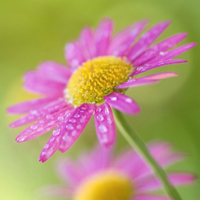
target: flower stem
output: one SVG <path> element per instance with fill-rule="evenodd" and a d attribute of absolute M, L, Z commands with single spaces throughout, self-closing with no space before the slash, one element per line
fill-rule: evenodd
<path fill-rule="evenodd" d="M 113 110 L 115 118 L 116 124 L 118 128 L 121 132 L 125 138 L 133 148 L 137 150 L 143 157 L 146 160 L 153 170 L 156 176 L 157 175 L 158 176 L 162 183 L 167 194 L 174 200 L 181 200 L 181 198 L 175 188 L 169 181 L 167 176 L 165 172 L 159 165 L 151 155 L 148 150 L 146 146 L 142 140 L 139 136 L 133 129 L 130 125 L 125 119 L 121 112 L 114 109 Z"/>

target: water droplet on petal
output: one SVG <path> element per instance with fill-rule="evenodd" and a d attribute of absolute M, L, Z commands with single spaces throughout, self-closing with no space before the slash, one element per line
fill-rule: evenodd
<path fill-rule="evenodd" d="M 81 116 L 79 114 L 75 114 L 74 117 L 75 118 L 79 118 Z"/>
<path fill-rule="evenodd" d="M 99 114 L 97 117 L 98 122 L 99 121 L 103 121 L 104 119 L 103 115 Z"/>
<path fill-rule="evenodd" d="M 56 136 L 60 134 L 60 129 L 57 129 L 53 131 L 53 135 Z"/>
<path fill-rule="evenodd" d="M 107 106 L 105 109 L 105 114 L 108 115 L 109 115 L 110 111 L 109 113 L 109 110 Z"/>
<path fill-rule="evenodd" d="M 77 129 L 81 129 L 81 125 L 77 125 L 76 127 Z"/>
<path fill-rule="evenodd" d="M 32 110 L 31 109 L 30 114 L 35 115 L 38 113 L 37 110 Z"/>
<path fill-rule="evenodd" d="M 74 128 L 72 124 L 68 124 L 67 126 L 66 124 L 66 128 L 69 130 L 73 130 Z"/>
<path fill-rule="evenodd" d="M 70 121 L 68 122 L 76 123 L 76 120 L 72 118 L 68 120 Z"/>
<path fill-rule="evenodd" d="M 131 98 L 127 98 L 126 97 L 125 102 L 130 103 L 132 103 L 133 102 Z"/>
<path fill-rule="evenodd" d="M 77 132 L 75 129 L 72 133 L 72 136 L 76 136 Z"/>
<path fill-rule="evenodd" d="M 43 147 L 46 149 L 50 148 L 49 147 L 49 144 L 47 144 Z"/>
<path fill-rule="evenodd" d="M 106 126 L 102 124 L 102 125 L 99 126 L 99 128 L 100 132 L 105 133 L 107 132 L 107 130 Z"/>
<path fill-rule="evenodd" d="M 44 124 L 44 120 L 40 120 L 39 123 L 40 124 Z"/>
<path fill-rule="evenodd" d="M 30 129 L 35 130 L 39 127 L 38 126 L 33 124 L 33 125 L 30 126 Z"/>
<path fill-rule="evenodd" d="M 117 99 L 117 97 L 112 97 L 110 98 L 112 101 L 116 101 Z"/>
<path fill-rule="evenodd" d="M 57 118 L 59 121 L 63 121 L 64 119 L 64 117 L 62 116 L 58 116 L 58 118 Z"/>
<path fill-rule="evenodd" d="M 102 110 L 101 106 L 100 108 L 99 106 L 96 110 L 97 112 L 101 112 Z"/>

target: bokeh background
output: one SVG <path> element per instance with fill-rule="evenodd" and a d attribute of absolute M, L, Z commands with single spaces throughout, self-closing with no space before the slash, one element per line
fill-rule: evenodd
<path fill-rule="evenodd" d="M 200 41 L 200 0 L 194 0 L 122 0 L 72 0 L 36 0 L 32 1 L 20 0 L 0 0 L 0 6 L 0 77 L 0 127 L 1 131 L 0 138 L 0 199 L 9 200 L 36 200 L 35 191 L 42 186 L 53 183 L 61 183 L 54 171 L 56 160 L 61 157 L 70 156 L 76 157 L 79 152 L 92 147 L 96 140 L 93 118 L 77 143 L 66 154 L 56 153 L 50 160 L 43 164 L 38 162 L 39 153 L 48 139 L 51 133 L 46 134 L 29 142 L 17 144 L 14 137 L 25 128 L 9 129 L 7 125 L 17 118 L 16 116 L 8 116 L 5 111 L 7 107 L 15 103 L 29 99 L 35 96 L 25 93 L 22 89 L 22 74 L 28 70 L 35 69 L 38 64 L 47 60 L 52 60 L 65 64 L 63 50 L 66 43 L 77 38 L 81 29 L 87 24 L 95 28 L 102 17 L 111 17 L 115 22 L 115 32 L 136 21 L 146 18 L 150 19 L 149 27 L 158 22 L 165 20 L 172 20 L 173 22 L 157 41 L 180 32 L 188 32 L 188 37 L 183 43 Z M 194 172 L 197 176 L 200 175 L 200 87 L 200 47 L 197 46 L 180 57 L 189 60 L 187 64 L 168 66 L 150 72 L 173 71 L 179 73 L 179 77 L 163 80 L 160 84 L 130 89 L 127 93 L 141 105 L 142 111 L 138 116 L 127 116 L 127 118 L 144 140 L 146 142 L 159 139 L 171 142 L 177 151 L 185 151 L 188 155 L 188 159 L 181 164 L 177 164 L 174 168 Z M 178 189 L 184 200 L 199 200 L 200 192 L 200 182 L 198 181 L 194 185 Z M 117 144 L 117 151 L 128 145 L 118 133 Z"/>

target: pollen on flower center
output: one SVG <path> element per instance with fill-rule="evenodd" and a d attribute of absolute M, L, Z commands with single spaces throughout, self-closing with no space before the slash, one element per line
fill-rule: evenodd
<path fill-rule="evenodd" d="M 116 57 L 110 56 L 105 57 L 99 57 L 92 60 L 88 60 L 88 61 L 82 64 L 72 76 L 69 81 L 68 85 L 66 89 L 66 97 L 73 105 L 78 106 L 84 103 L 101 103 L 104 101 L 103 97 L 111 93 L 117 85 L 124 82 L 128 80 L 129 76 L 133 70 L 132 65 L 124 60 Z"/>
<path fill-rule="evenodd" d="M 74 200 L 130 200 L 132 196 L 133 197 L 134 193 L 133 189 L 134 191 L 133 185 L 130 179 L 126 176 L 125 175 L 115 171 L 105 171 L 107 172 L 102 172 L 89 178 L 81 183 L 76 192 Z"/>

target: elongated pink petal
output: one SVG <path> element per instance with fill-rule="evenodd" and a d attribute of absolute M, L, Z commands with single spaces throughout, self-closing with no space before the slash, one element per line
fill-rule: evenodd
<path fill-rule="evenodd" d="M 137 103 L 133 101 L 130 97 L 128 97 L 125 95 L 121 93 L 113 92 L 111 94 L 104 97 L 104 100 L 109 104 L 116 109 L 129 114 L 134 114 L 134 115 L 139 113 L 140 112 L 140 108 Z"/>
<path fill-rule="evenodd" d="M 163 41 L 153 46 L 136 59 L 133 63 L 134 66 L 139 66 L 144 64 L 148 61 L 152 59 L 160 54 L 161 54 L 171 48 L 175 46 L 184 39 L 187 35 L 187 33 L 181 33 L 170 37 Z"/>
<path fill-rule="evenodd" d="M 114 88 L 116 89 L 127 88 L 131 87 L 135 87 L 139 86 L 152 84 L 157 83 L 158 83 L 158 80 L 152 80 L 154 79 L 150 80 L 140 79 L 141 78 L 137 79 L 131 78 L 133 79 L 130 79 L 127 81 L 121 84 Z"/>
<path fill-rule="evenodd" d="M 26 129 L 19 134 L 16 139 L 17 142 L 24 142 L 30 140 L 43 134 L 51 130 L 61 123 L 63 119 L 63 115 L 64 116 L 71 111 L 72 108 L 67 108 L 55 113 L 47 115 L 43 118 L 40 120 L 36 122 Z"/>
<path fill-rule="evenodd" d="M 41 109 L 29 111 L 31 112 L 27 115 L 19 119 L 11 124 L 10 125 L 9 127 L 12 128 L 18 127 L 29 123 L 41 118 L 49 114 L 51 114 L 57 111 L 62 109 L 62 108 L 67 106 L 67 104 L 65 100 L 64 99 L 60 99 L 56 101 L 49 104 L 43 108 Z"/>
<path fill-rule="evenodd" d="M 100 23 L 95 32 L 94 36 L 94 40 L 96 48 L 96 56 L 100 56 L 107 55 L 107 53 L 110 41 L 111 41 L 112 32 L 113 28 L 113 24 L 111 20 L 109 19 L 103 19 Z"/>
<path fill-rule="evenodd" d="M 24 87 L 25 89 L 34 93 L 41 94 L 49 96 L 62 96 L 63 92 L 63 91 L 65 88 L 66 87 L 65 84 L 61 83 L 51 80 L 44 79 L 38 72 L 32 71 L 28 71 L 24 76 Z"/>
<path fill-rule="evenodd" d="M 129 27 L 117 35 L 113 40 L 109 49 L 109 54 L 111 54 L 115 56 L 121 56 L 125 55 L 125 53 L 134 41 L 138 35 L 139 35 L 146 25 L 147 24 L 147 20 L 143 20 L 141 21 L 136 23 L 130 27 Z"/>
<path fill-rule="evenodd" d="M 150 64 L 146 64 L 142 66 L 136 68 L 132 74 L 129 76 L 132 76 L 145 72 L 149 70 L 151 70 L 155 68 L 167 65 L 174 64 L 186 63 L 188 61 L 179 59 L 175 59 L 173 60 L 168 60 L 160 61 Z"/>
<path fill-rule="evenodd" d="M 159 190 L 162 188 L 162 184 L 160 180 L 159 179 L 154 177 L 151 177 L 140 181 L 140 183 L 137 183 L 137 188 L 138 192 L 147 192 Z M 176 186 L 190 184 L 194 182 L 196 178 L 195 177 L 195 176 L 189 173 L 182 173 L 178 172 L 180 173 L 169 173 L 168 176 L 171 183 Z"/>
<path fill-rule="evenodd" d="M 170 21 L 166 21 L 158 24 L 153 27 L 141 37 L 141 38 L 130 50 L 127 56 L 128 60 L 133 61 L 147 49 L 158 37 L 169 25 L 171 23 Z"/>
<path fill-rule="evenodd" d="M 40 162 L 44 162 L 48 160 L 58 149 L 61 136 L 60 138 L 60 127 L 58 127 L 58 128 L 54 130 L 52 135 L 45 145 L 40 154 L 39 159 Z"/>
<path fill-rule="evenodd" d="M 73 113 L 71 113 L 71 116 L 65 121 L 62 124 L 63 127 L 61 131 L 62 137 L 60 143 L 59 150 L 62 152 L 66 152 L 74 143 L 78 138 L 82 132 L 89 121 L 93 113 L 94 104 L 83 104 L 82 105 L 75 109 Z"/>
<path fill-rule="evenodd" d="M 96 51 L 94 44 L 94 38 L 93 31 L 88 27 L 87 27 L 83 29 L 80 35 L 79 41 L 79 45 L 81 49 L 84 59 L 86 60 L 94 58 Z"/>
<path fill-rule="evenodd" d="M 85 60 L 82 54 L 82 52 L 79 45 L 78 46 L 77 42 L 72 42 L 68 44 L 67 44 L 65 48 L 65 56 L 67 60 L 67 61 L 71 67 L 73 72 L 74 71 L 75 71 L 78 66 L 81 66 L 82 63 L 86 61 Z"/>
<path fill-rule="evenodd" d="M 187 51 L 196 45 L 198 43 L 188 43 L 190 44 L 183 45 L 174 49 L 171 50 L 167 52 L 164 52 L 157 57 L 148 62 L 148 64 L 155 64 L 155 63 L 163 61 L 172 59 L 177 56 Z"/>
<path fill-rule="evenodd" d="M 138 180 L 143 179 L 153 173 L 153 172 L 149 166 L 141 157 L 137 152 L 130 151 L 126 151 L 126 152 L 121 154 L 115 164 L 116 168 L 122 171 L 135 180 L 137 179 Z M 174 153 L 171 146 L 167 143 L 161 142 L 155 142 L 153 143 L 148 145 L 148 148 L 151 154 L 158 163 L 164 168 L 166 168 L 166 167 L 182 160 L 185 158 L 185 154 L 181 153 Z M 129 165 L 126 164 L 129 163 Z"/>
<path fill-rule="evenodd" d="M 133 198 L 132 200 L 173 200 L 168 197 L 163 196 L 159 195 L 145 194 L 144 195 L 140 195 Z"/>
<path fill-rule="evenodd" d="M 60 113 L 60 115 L 56 118 L 58 119 L 60 123 L 58 127 L 53 131 L 52 135 L 48 141 L 45 145 L 41 152 L 39 157 L 39 161 L 44 162 L 46 161 L 58 150 L 61 137 L 62 127 L 63 129 L 62 125 L 62 121 L 63 123 L 64 119 L 68 119 L 70 115 L 70 110 L 69 110 L 64 113 Z M 64 116 L 66 117 L 63 117 Z"/>
<path fill-rule="evenodd" d="M 40 98 L 34 99 L 20 103 L 14 105 L 8 108 L 7 111 L 10 114 L 22 114 L 30 112 L 32 110 L 40 109 L 42 107 L 50 103 L 50 102 L 55 100 L 57 98 L 55 97 L 47 97 L 43 98 Z"/>
<path fill-rule="evenodd" d="M 65 66 L 51 61 L 47 61 L 43 63 L 42 62 L 39 66 L 39 70 L 38 71 L 41 76 L 45 79 L 51 80 L 62 83 L 66 85 L 69 79 L 72 74 L 72 72 Z"/>
<path fill-rule="evenodd" d="M 138 79 L 140 80 L 144 80 L 148 79 L 149 80 L 157 80 L 164 79 L 177 76 L 179 74 L 172 72 L 162 72 L 164 73 L 159 73 L 151 75 L 146 76 Z"/>
<path fill-rule="evenodd" d="M 82 166 L 85 171 L 85 176 L 92 175 L 90 174 L 95 173 L 102 170 L 103 169 L 108 169 L 112 164 L 112 156 L 113 148 L 109 147 L 110 148 L 106 148 L 101 145 L 97 145 L 93 150 L 92 152 L 87 152 L 81 156 L 80 160 Z"/>
<path fill-rule="evenodd" d="M 107 103 L 103 103 L 105 104 L 97 105 L 95 107 L 95 123 L 97 134 L 100 144 L 102 144 L 104 146 L 108 147 L 114 144 L 116 137 L 116 128 L 114 119 L 112 111 L 110 107 Z"/>

